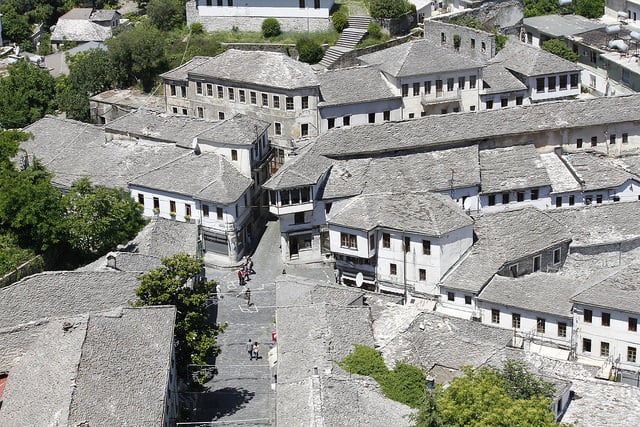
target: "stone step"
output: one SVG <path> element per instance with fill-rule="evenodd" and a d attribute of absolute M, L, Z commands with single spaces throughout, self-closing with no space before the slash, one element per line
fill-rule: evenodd
<path fill-rule="evenodd" d="M 348 20 L 349 22 L 349 28 L 355 29 L 354 28 L 367 30 L 365 29 L 367 29 L 370 22 L 371 22 L 371 18 L 367 16 L 349 16 Z"/>

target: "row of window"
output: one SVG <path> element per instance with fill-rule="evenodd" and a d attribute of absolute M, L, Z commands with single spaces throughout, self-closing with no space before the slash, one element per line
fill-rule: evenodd
<path fill-rule="evenodd" d="M 637 359 L 637 348 L 629 346 L 627 348 L 627 356 L 626 358 L 627 362 L 635 363 Z M 600 343 L 600 357 L 609 357 L 610 353 L 610 343 L 602 341 Z M 592 353 L 592 340 L 588 338 L 583 338 L 582 343 L 582 349 L 583 353 Z"/>
<path fill-rule="evenodd" d="M 609 136 L 609 144 L 615 144 L 617 140 L 617 136 L 616 134 L 612 134 L 610 135 Z M 598 137 L 596 136 L 592 136 L 591 139 L 591 147 L 596 147 L 598 144 Z M 584 142 L 583 138 L 577 138 L 576 141 L 576 147 L 578 148 L 582 148 L 584 143 Z M 628 143 L 628 133 L 623 133 L 621 139 L 622 143 Z"/>
<path fill-rule="evenodd" d="M 510 193 L 502 193 L 500 199 L 503 204 L 508 204 L 511 202 L 511 198 Z M 498 199 L 496 194 L 488 195 L 488 206 L 495 206 Z M 538 200 L 539 196 L 539 189 L 530 189 L 530 200 Z M 526 193 L 525 191 L 518 191 L 516 194 L 516 202 L 524 202 Z"/>
<path fill-rule="evenodd" d="M 536 329 L 537 333 L 546 334 L 546 318 L 537 317 L 536 322 Z M 567 322 L 557 322 L 557 336 L 563 338 L 567 336 Z M 521 315 L 518 313 L 512 313 L 511 318 L 512 328 L 517 329 L 521 329 Z M 491 322 L 495 324 L 500 324 L 500 309 L 491 309 Z"/>
<path fill-rule="evenodd" d="M 569 80 L 570 88 L 573 89 L 577 89 L 579 82 L 579 74 L 570 74 L 569 78 L 568 80 L 567 75 L 543 77 L 536 78 L 536 92 L 554 92 L 558 89 L 559 90 L 568 90 L 567 84 Z M 547 83 L 545 87 L 545 82 Z"/>
<path fill-rule="evenodd" d="M 176 200 L 169 200 L 170 213 L 175 215 L 177 206 Z M 184 203 L 185 211 L 185 216 L 192 216 L 192 208 L 190 203 Z M 160 210 L 160 201 L 158 197 L 153 197 L 153 210 Z M 202 208 L 202 212 L 204 217 L 210 217 L 209 206 L 203 203 Z M 138 203 L 144 207 L 145 207 L 145 201 L 144 194 L 138 192 Z M 219 207 L 216 210 L 216 214 L 217 220 L 223 220 L 223 209 Z"/>
<path fill-rule="evenodd" d="M 488 111 L 489 110 L 493 109 L 494 105 L 494 100 L 490 99 L 485 101 L 485 107 Z M 500 99 L 501 107 L 502 108 L 508 107 L 509 102 L 509 98 L 504 97 Z M 517 106 L 518 105 L 523 105 L 523 96 L 516 96 L 515 101 Z"/>
<path fill-rule="evenodd" d="M 274 109 L 281 109 L 283 104 L 285 110 L 290 111 L 294 110 L 294 97 L 284 97 L 284 104 L 282 101 L 283 96 L 279 95 L 270 95 L 266 93 L 261 93 L 261 106 L 266 107 L 270 107 Z M 243 89 L 237 89 L 230 87 L 226 87 L 219 85 L 215 85 L 215 94 L 218 99 L 225 99 L 225 91 L 226 93 L 226 99 L 230 101 L 236 101 L 236 99 L 241 103 L 247 103 L 247 91 Z M 196 82 L 196 94 L 210 97 L 214 97 L 214 84 L 208 83 Z M 254 91 L 249 91 L 249 104 L 258 105 L 258 92 Z M 309 96 L 301 96 L 301 105 L 302 109 L 309 109 Z"/>
<path fill-rule="evenodd" d="M 374 112 L 368 114 L 368 124 L 372 124 L 376 123 L 376 119 L 378 116 L 378 114 Z M 336 125 L 336 118 L 327 118 L 327 125 L 328 129 L 333 129 Z M 382 121 L 385 122 L 390 121 L 390 113 L 392 113 L 388 110 L 382 112 Z M 342 126 L 350 126 L 350 116 L 342 116 Z"/>
<path fill-rule="evenodd" d="M 276 191 L 269 191 L 270 201 L 271 206 L 284 206 L 297 205 L 302 203 L 306 203 L 310 202 L 312 198 L 311 187 L 301 187 L 303 188 L 298 188 L 282 190 L 278 191 L 279 197 L 279 205 L 276 195 Z"/>
<path fill-rule="evenodd" d="M 397 264 L 393 263 L 390 263 L 389 268 L 389 274 L 393 276 L 397 275 Z M 419 281 L 426 281 L 426 269 L 419 269 Z"/>
<path fill-rule="evenodd" d="M 420 82 L 414 82 L 412 85 L 412 96 L 419 96 L 421 93 L 421 87 L 424 88 L 423 94 L 428 95 L 432 93 L 432 81 L 424 81 L 423 87 Z M 443 80 L 439 79 L 434 81 L 436 98 L 437 97 L 443 96 Z M 446 81 L 446 88 L 447 92 L 453 92 L 455 85 L 455 78 L 448 78 Z M 458 83 L 457 88 L 461 90 L 465 89 L 466 85 L 466 76 L 462 76 L 457 79 Z M 477 76 L 473 75 L 469 77 L 469 82 L 468 89 L 476 89 Z M 402 97 L 409 97 L 409 84 L 402 84 L 401 89 Z"/>
<path fill-rule="evenodd" d="M 345 233 L 341 233 L 341 247 L 349 249 L 357 249 L 357 239 L 356 235 Z M 431 241 L 422 239 L 422 251 L 423 255 L 431 255 Z M 390 233 L 382 233 L 382 248 L 391 248 L 391 238 Z M 403 248 L 405 252 L 410 252 L 411 246 L 411 241 L 410 237 L 404 236 Z M 375 234 L 371 234 L 369 237 L 369 249 L 371 250 L 375 249 Z"/>
<path fill-rule="evenodd" d="M 637 332 L 638 319 L 633 317 L 628 317 L 628 331 Z M 611 317 L 610 313 L 606 312 L 601 312 L 601 325 L 606 327 L 610 326 Z M 583 316 L 583 321 L 586 323 L 592 323 L 593 313 L 592 309 L 584 309 Z"/>
<path fill-rule="evenodd" d="M 454 47 L 456 51 L 459 51 L 460 45 L 461 47 L 462 42 L 461 38 L 459 34 L 454 34 L 453 39 Z M 446 33 L 441 32 L 441 45 L 445 45 L 447 41 Z M 476 46 L 476 41 L 474 38 L 470 38 L 470 48 L 475 50 Z M 481 50 L 483 53 L 486 52 L 486 44 L 483 40 L 481 43 Z"/>
<path fill-rule="evenodd" d="M 320 7 L 320 0 L 313 0 L 313 8 L 315 9 L 319 9 Z M 306 8 L 306 1 L 304 0 L 299 0 L 299 8 Z M 216 0 L 216 5 L 219 6 L 224 6 L 223 1 L 224 0 Z M 213 0 L 206 0 L 206 6 L 213 6 Z M 233 0 L 227 0 L 227 6 L 232 7 L 233 5 Z"/>

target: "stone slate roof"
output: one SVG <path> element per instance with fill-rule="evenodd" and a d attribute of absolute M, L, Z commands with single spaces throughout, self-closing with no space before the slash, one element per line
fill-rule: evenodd
<path fill-rule="evenodd" d="M 4 314 L 0 319 L 0 328 L 18 325 L 39 319 L 70 316 L 80 313 L 95 312 L 119 306 L 128 306 L 129 301 L 135 300 L 135 289 L 139 286 L 138 273 L 118 272 L 93 272 L 65 271 L 63 272 L 46 272 L 29 276 L 9 286 L 0 289 L 0 312 Z"/>
<path fill-rule="evenodd" d="M 328 171 L 332 164 L 331 160 L 319 155 L 315 149 L 315 144 L 310 144 L 298 154 L 295 158 L 291 158 L 272 176 L 262 186 L 269 190 L 277 190 L 295 187 L 310 186 L 317 183 L 324 173 Z"/>
<path fill-rule="evenodd" d="M 497 137 L 503 138 L 511 136 L 531 134 L 550 130 L 577 129 L 609 123 L 620 123 L 622 117 L 635 117 L 640 109 L 640 95 L 604 97 L 580 100 L 547 102 L 532 105 L 465 113 L 429 116 L 406 121 L 357 126 L 350 128 L 336 128 L 318 137 L 316 145 L 319 153 L 334 157 L 349 156 L 362 156 L 396 150 L 409 150 L 455 144 L 461 145 Z"/>
<path fill-rule="evenodd" d="M 241 114 L 237 114 L 231 118 L 214 124 L 215 125 L 205 130 L 196 136 L 198 143 L 202 144 L 251 145 L 255 143 L 258 137 L 264 133 L 270 125 L 270 123 Z"/>
<path fill-rule="evenodd" d="M 116 119 L 109 123 L 105 127 L 105 132 L 117 135 L 133 136 L 148 140 L 172 143 L 179 147 L 188 148 L 192 148 L 194 139 L 197 136 L 216 127 L 219 123 L 191 117 L 173 115 L 166 113 L 160 113 L 145 109 L 139 109 Z"/>
<path fill-rule="evenodd" d="M 557 154 L 554 152 L 549 153 L 544 153 L 540 154 L 540 158 L 543 162 L 550 180 L 551 181 L 552 193 L 559 193 L 575 191 L 581 191 L 582 187 L 570 170 Z"/>
<path fill-rule="evenodd" d="M 631 179 L 638 180 L 638 177 L 631 174 L 618 165 L 607 156 L 601 154 L 584 152 L 578 153 L 564 154 L 562 158 L 566 164 L 573 169 L 582 182 L 583 191 L 589 191 L 614 188 L 619 186 Z"/>
<path fill-rule="evenodd" d="M 540 48 L 521 42 L 513 38 L 509 38 L 504 47 L 497 53 L 492 62 L 500 64 L 507 69 L 528 77 L 542 76 L 552 74 L 574 72 L 578 72 L 583 69 L 576 64 L 551 53 L 545 51 Z"/>
<path fill-rule="evenodd" d="M 82 177 L 89 177 L 93 184 L 114 187 L 126 188 L 129 180 L 133 177 L 183 155 L 185 151 L 170 145 L 146 144 L 129 141 L 105 141 L 104 131 L 100 127 L 76 121 L 47 116 L 24 128 L 24 131 L 32 134 L 33 138 L 21 143 L 21 147 L 32 157 L 39 159 L 54 176 L 52 181 L 57 186 L 69 188 L 73 182 Z"/>
<path fill-rule="evenodd" d="M 74 270 L 77 271 L 112 271 L 139 272 L 143 273 L 161 266 L 161 259 L 157 257 L 136 253 L 115 251 L 117 252 L 111 252 L 91 263 Z M 108 257 L 114 257 L 116 262 L 116 268 L 114 269 L 108 266 Z"/>
<path fill-rule="evenodd" d="M 188 71 L 188 77 L 193 78 L 204 78 L 270 87 L 287 90 L 318 87 L 319 83 L 315 73 L 310 65 L 291 58 L 281 53 L 261 51 L 246 51 L 230 49 L 218 55 L 213 57 Z"/>
<path fill-rule="evenodd" d="M 300 305 L 323 304 L 328 303 L 341 306 L 358 305 L 358 301 L 362 298 L 365 293 L 361 289 L 336 285 L 313 282 L 308 279 L 295 276 L 291 274 L 276 279 L 276 307 L 284 307 L 294 305 Z"/>
<path fill-rule="evenodd" d="M 203 153 L 199 155 L 191 152 L 131 180 L 130 185 L 169 192 L 184 195 L 199 200 L 203 200 L 223 204 L 231 204 L 238 200 L 247 189 L 251 186 L 253 181 L 245 176 L 224 157 L 214 153 Z"/>
<path fill-rule="evenodd" d="M 479 323 L 452 317 L 448 317 L 435 313 L 426 312 L 421 314 L 403 331 L 382 349 L 383 355 L 387 363 L 402 361 L 428 370 L 436 364 L 458 369 L 465 365 L 477 366 L 481 365 L 495 353 L 502 350 L 510 343 L 513 331 L 492 327 Z"/>
<path fill-rule="evenodd" d="M 515 76 L 499 63 L 491 63 L 482 68 L 482 74 L 483 88 L 480 94 L 493 94 L 528 90 L 527 86 L 518 79 Z"/>
<path fill-rule="evenodd" d="M 167 80 L 180 81 L 187 81 L 189 72 L 210 60 L 210 57 L 202 56 L 194 56 L 192 59 L 181 65 L 171 70 L 160 75 L 163 79 Z"/>
<path fill-rule="evenodd" d="M 572 247 L 594 246 L 612 244 L 640 238 L 640 202 L 620 202 L 618 203 L 596 204 L 575 208 L 551 210 L 547 213 L 554 219 L 564 224 L 572 235 Z"/>
<path fill-rule="evenodd" d="M 452 189 L 472 187 L 480 185 L 480 168 L 478 158 L 478 145 L 471 146 L 408 154 L 377 156 L 372 158 L 335 160 L 326 183 L 323 194 L 323 199 L 341 198 L 359 194 L 370 194 L 382 192 L 391 192 L 401 188 L 408 192 L 423 191 L 448 191 Z"/>
<path fill-rule="evenodd" d="M 158 112 L 166 111 L 166 101 L 162 97 L 144 93 L 140 90 L 134 89 L 113 89 L 111 90 L 105 91 L 91 97 L 90 100 L 107 104 L 125 106 L 132 108 L 143 108 Z"/>
<path fill-rule="evenodd" d="M 473 293 L 478 293 L 505 264 L 539 253 L 544 249 L 570 241 L 571 237 L 565 225 L 547 213 L 531 207 L 498 213 L 480 215 L 476 220 L 474 229 L 478 239 L 470 252 L 443 281 L 441 286 L 452 289 L 456 289 Z"/>
<path fill-rule="evenodd" d="M 130 251 L 144 255 L 161 258 L 171 256 L 178 253 L 186 253 L 192 255 L 197 255 L 197 243 L 199 234 L 197 225 L 186 222 L 174 221 L 158 217 L 156 217 L 149 222 L 126 247 L 125 250 Z"/>
<path fill-rule="evenodd" d="M 638 283 L 638 276 L 640 273 L 640 265 L 636 264 L 632 264 L 587 289 L 573 296 L 572 301 L 579 304 L 600 307 L 617 311 L 623 311 L 633 313 L 640 313 L 640 286 Z"/>
<path fill-rule="evenodd" d="M 572 303 L 570 299 L 573 295 L 589 287 L 592 283 L 577 279 L 573 274 L 549 273 L 538 272 L 515 278 L 505 277 L 496 275 L 482 291 L 478 296 L 478 300 L 524 310 L 549 314 L 566 318 L 572 318 Z"/>
<path fill-rule="evenodd" d="M 449 197 L 434 193 L 384 193 L 357 196 L 347 200 L 336 202 L 327 218 L 328 224 L 369 231 L 377 227 L 388 229 L 400 230 L 430 236 L 442 236 L 450 232 L 473 224 L 473 220 L 463 212 L 459 206 Z"/>
<path fill-rule="evenodd" d="M 376 66 L 382 71 L 396 78 L 441 73 L 469 69 L 474 69 L 482 67 L 482 62 L 440 46 L 435 45 L 426 40 L 422 39 L 405 43 L 386 49 L 358 57 L 362 63 Z"/>
<path fill-rule="evenodd" d="M 318 105 L 319 108 L 330 106 L 354 104 L 358 103 L 375 102 L 386 100 L 395 99 L 400 102 L 402 97 L 393 94 L 389 86 L 377 68 L 371 67 L 355 67 L 351 68 L 339 69 L 324 72 L 319 74 L 320 90 L 321 100 Z"/>
<path fill-rule="evenodd" d="M 92 41 L 103 41 L 112 36 L 111 27 L 98 24 L 91 18 L 92 13 L 92 8 L 75 8 L 59 18 L 51 35 L 51 41 L 87 42 Z"/>
<path fill-rule="evenodd" d="M 481 185 L 483 194 L 497 193 L 506 191 L 549 186 L 551 182 L 547 174 L 545 166 L 533 145 L 529 144 L 500 148 L 479 150 Z"/>
<path fill-rule="evenodd" d="M 76 386 L 69 412 L 69 423 L 74 426 L 87 421 L 90 425 L 162 425 L 173 348 L 173 328 L 176 312 L 173 306 L 126 308 L 118 312 L 90 316 L 75 381 Z"/>
<path fill-rule="evenodd" d="M 531 17 L 523 19 L 523 24 L 528 27 L 534 28 L 543 33 L 555 38 L 577 34 L 596 29 L 605 27 L 605 23 L 599 23 L 578 15 L 548 15 Z"/>

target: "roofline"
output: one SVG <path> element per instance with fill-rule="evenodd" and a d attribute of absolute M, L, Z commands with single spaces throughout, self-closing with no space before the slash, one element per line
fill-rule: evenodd
<path fill-rule="evenodd" d="M 319 81 L 316 85 L 310 85 L 290 87 L 283 87 L 279 86 L 262 84 L 254 82 L 249 82 L 240 80 L 236 80 L 208 75 L 196 73 L 192 71 L 187 71 L 187 81 L 191 81 L 192 78 L 196 80 L 202 79 L 205 80 L 214 80 L 219 81 L 223 83 L 225 82 L 232 83 L 236 85 L 236 87 L 243 87 L 237 84 L 247 84 L 267 88 L 274 88 L 291 91 L 301 89 L 309 89 L 314 88 L 319 89 L 320 85 Z"/>
<path fill-rule="evenodd" d="M 490 303 L 498 304 L 508 308 L 514 308 L 518 309 L 527 310 L 536 313 L 541 313 L 564 318 L 572 319 L 573 317 L 572 308 L 569 315 L 564 315 L 543 310 L 531 309 L 520 306 L 509 304 L 502 303 L 481 298 L 479 294 L 476 300 L 480 301 Z"/>
<path fill-rule="evenodd" d="M 363 101 L 345 102 L 339 103 L 327 104 L 323 101 L 317 104 L 318 108 L 341 106 L 350 105 L 358 105 L 379 102 L 379 101 L 396 100 L 394 99 L 402 100 L 402 98 L 399 94 L 398 96 L 393 95 L 385 98 L 378 98 L 371 100 L 367 101 Z"/>
<path fill-rule="evenodd" d="M 577 300 L 572 297 L 569 301 L 573 303 L 574 305 L 577 304 L 583 305 L 585 306 L 601 308 L 609 309 L 613 311 L 617 311 L 634 314 L 640 314 L 640 310 L 636 311 L 621 309 L 618 307 L 588 303 L 578 300 Z M 592 289 L 590 288 L 589 288 L 582 292 L 584 292 L 589 289 Z M 597 286 L 597 283 L 596 285 L 593 286 Z"/>
<path fill-rule="evenodd" d="M 461 229 L 469 226 L 473 226 L 473 220 L 471 224 L 469 224 L 455 228 L 451 228 L 447 231 L 440 234 L 427 234 L 410 229 L 400 229 L 393 227 L 386 226 L 379 224 L 375 226 L 370 229 L 366 229 L 358 227 L 354 227 L 342 224 L 339 224 L 331 221 L 327 221 L 327 225 L 334 225 L 357 230 L 367 231 L 367 232 L 378 229 L 379 230 L 384 229 L 398 232 L 403 233 L 409 233 L 431 237 L 440 238 L 449 233 L 453 231 Z"/>

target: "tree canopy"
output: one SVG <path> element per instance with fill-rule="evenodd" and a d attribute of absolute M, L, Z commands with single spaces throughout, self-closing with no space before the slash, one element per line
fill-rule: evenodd
<path fill-rule="evenodd" d="M 604 0 L 575 0 L 575 13 L 591 19 L 598 18 L 604 14 L 604 10 L 605 4 Z"/>
<path fill-rule="evenodd" d="M 575 62 L 579 59 L 579 55 L 571 50 L 563 41 L 556 39 L 550 39 L 542 43 L 542 49 L 546 51 L 554 54 L 571 62 Z"/>
<path fill-rule="evenodd" d="M 162 31 L 168 31 L 186 24 L 186 11 L 183 0 L 150 0 L 146 7 L 146 12 L 149 19 L 155 27 Z"/>
<path fill-rule="evenodd" d="M 372 18 L 386 18 L 390 19 L 394 18 L 398 18 L 403 15 L 412 11 L 415 7 L 411 3 L 406 0 L 369 0 L 369 10 Z"/>
<path fill-rule="evenodd" d="M 188 365 L 193 364 L 203 365 L 209 363 L 211 357 L 219 354 L 220 350 L 216 343 L 216 338 L 224 329 L 227 325 L 214 325 L 209 317 L 205 302 L 215 288 L 216 282 L 203 280 L 199 281 L 195 280 L 203 271 L 202 261 L 196 257 L 186 254 L 178 254 L 161 260 L 163 265 L 140 276 L 140 285 L 136 290 L 137 299 L 132 305 L 137 306 L 174 305 L 177 309 L 177 314 L 174 331 L 176 346 L 176 357 L 178 369 L 182 374 L 186 374 Z M 187 284 L 191 281 L 195 281 L 192 287 Z"/>

